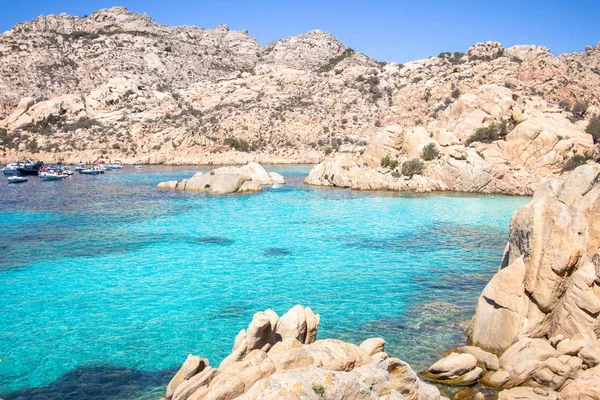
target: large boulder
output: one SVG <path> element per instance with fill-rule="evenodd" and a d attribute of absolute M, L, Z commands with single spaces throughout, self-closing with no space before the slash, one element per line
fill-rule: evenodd
<path fill-rule="evenodd" d="M 197 368 L 199 358 L 190 356 L 168 386 L 166 398 L 176 400 L 270 399 L 281 398 L 308 399 L 325 398 L 355 400 L 442 400 L 439 390 L 421 380 L 408 364 L 394 358 L 375 358 L 384 352 L 384 340 L 377 338 L 366 339 L 360 346 L 332 339 L 314 341 L 320 318 L 309 309 L 297 305 L 280 318 L 272 310 L 256 313 L 247 329 L 241 330 L 235 339 L 232 354 L 222 362 L 217 370 L 206 365 L 202 368 Z"/>
<path fill-rule="evenodd" d="M 594 367 L 600 364 L 600 339 L 599 339 L 581 348 L 577 356 L 584 362 L 586 366 L 590 367 Z"/>
<path fill-rule="evenodd" d="M 252 162 L 240 167 L 223 167 L 215 169 L 207 173 L 198 172 L 192 178 L 183 180 L 179 182 L 175 181 L 160 182 L 155 189 L 162 190 L 178 190 L 192 192 L 201 192 L 213 194 L 227 194 L 236 193 L 257 192 L 262 190 L 262 185 L 284 184 L 285 180 L 281 175 L 274 173 L 269 173 L 261 166 L 258 163 Z"/>
<path fill-rule="evenodd" d="M 580 374 L 578 378 L 567 384 L 560 393 L 558 397 L 559 400 L 595 400 L 600 399 L 600 366 L 595 367 L 587 370 Z"/>
<path fill-rule="evenodd" d="M 482 376 L 483 369 L 477 366 L 477 360 L 473 355 L 465 353 L 461 354 L 457 353 L 451 353 L 451 354 L 435 363 L 424 372 L 423 376 L 430 380 L 450 385 L 470 385 L 476 382 Z"/>
<path fill-rule="evenodd" d="M 599 279 L 593 259 L 600 245 L 600 165 L 586 165 L 576 169 L 561 180 L 543 180 L 530 203 L 520 208 L 513 216 L 510 227 L 510 240 L 507 254 L 508 266 L 500 270 L 487 285 L 480 297 L 470 331 L 470 338 L 474 345 L 500 354 L 514 343 L 525 337 L 550 337 L 561 334 L 569 338 L 580 334 L 585 340 L 594 340 L 598 331 L 598 317 L 600 313 L 600 296 Z"/>
<path fill-rule="evenodd" d="M 166 398 L 172 398 L 178 387 L 184 383 L 184 382 L 188 381 L 197 374 L 203 371 L 208 365 L 208 360 L 190 354 L 179 370 L 169 383 L 166 390 Z"/>

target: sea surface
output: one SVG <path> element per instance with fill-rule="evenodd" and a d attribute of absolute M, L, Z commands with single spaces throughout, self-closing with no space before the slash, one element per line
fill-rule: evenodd
<path fill-rule="evenodd" d="M 321 315 L 319 338 L 336 338 L 357 343 L 373 335 L 385 338 L 387 352 L 411 363 L 415 369 L 422 369 L 435 359 L 439 351 L 465 342 L 462 326 L 472 316 L 479 293 L 497 269 L 505 246 L 511 214 L 529 198 L 458 194 L 406 194 L 311 187 L 302 183 L 310 168 L 306 166 L 266 167 L 284 175 L 289 184 L 256 194 L 220 196 L 153 190 L 157 182 L 190 177 L 199 167 L 145 167 L 140 170 L 131 168 L 98 176 L 77 175 L 62 182 L 40 182 L 35 177 L 20 185 L 8 185 L 1 176 L 0 189 L 0 394 L 3 399 L 157 399 L 188 353 L 205 356 L 215 365 L 230 352 L 235 335 L 249 324 L 254 313 L 271 307 L 280 315 L 296 304 L 308 306 Z"/>

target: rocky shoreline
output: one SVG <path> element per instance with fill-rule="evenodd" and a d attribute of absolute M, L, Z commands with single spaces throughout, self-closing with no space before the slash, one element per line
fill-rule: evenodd
<path fill-rule="evenodd" d="M 405 362 L 387 355 L 382 338 L 367 338 L 360 346 L 332 339 L 316 340 L 320 316 L 299 305 L 280 317 L 271 310 L 255 314 L 248 328 L 237 335 L 231 354 L 216 368 L 210 367 L 208 360 L 190 355 L 168 386 L 164 399 L 264 399 L 285 398 L 308 399 L 386 399 L 429 400 L 446 399 L 432 383 L 458 388 L 451 399 L 550 400 L 591 400 L 600 398 L 600 165 L 585 165 L 558 179 L 543 179 L 530 202 L 514 213 L 510 227 L 510 238 L 500 269 L 481 294 L 474 317 L 467 331 L 470 345 L 446 351 L 444 358 L 436 362 L 419 376 Z"/>
<path fill-rule="evenodd" d="M 117 159 L 127 164 L 206 165 L 280 164 L 297 163 L 318 164 L 306 182 L 316 185 L 345 187 L 363 190 L 455 191 L 531 195 L 542 177 L 557 176 L 561 170 L 597 158 L 600 139 L 600 46 L 589 46 L 576 53 L 554 55 L 543 46 L 521 45 L 505 48 L 498 42 L 477 43 L 464 52 L 444 52 L 429 58 L 405 63 L 379 62 L 352 49 L 327 32 L 316 30 L 262 45 L 245 31 L 230 30 L 225 24 L 209 29 L 190 26 L 175 27 L 158 24 L 150 16 L 115 7 L 96 11 L 89 16 L 49 15 L 18 24 L 0 36 L 0 164 L 27 158 L 72 164 L 92 162 L 100 158 Z"/>

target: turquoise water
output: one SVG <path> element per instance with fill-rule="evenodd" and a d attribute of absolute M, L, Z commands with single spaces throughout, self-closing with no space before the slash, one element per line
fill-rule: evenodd
<path fill-rule="evenodd" d="M 191 167 L 148 167 L 109 173 L 96 177 L 78 175 L 65 182 L 39 182 L 35 177 L 23 185 L 0 185 L 0 397 L 7 399 L 143 399 L 159 397 L 172 374 L 190 352 L 208 357 L 214 366 L 229 353 L 236 333 L 247 325 L 256 311 L 272 308 L 280 314 L 299 302 L 322 315 L 319 338 L 333 337 L 357 343 L 373 335 L 386 338 L 388 353 L 401 357 L 420 369 L 433 360 L 439 351 L 464 341 L 460 324 L 471 317 L 478 294 L 496 270 L 506 241 L 510 216 L 527 198 L 497 196 L 392 194 L 311 187 L 302 183 L 309 167 L 271 167 L 288 178 L 286 187 L 268 189 L 259 194 L 219 197 L 152 189 L 160 181 L 189 177 L 196 171 Z"/>

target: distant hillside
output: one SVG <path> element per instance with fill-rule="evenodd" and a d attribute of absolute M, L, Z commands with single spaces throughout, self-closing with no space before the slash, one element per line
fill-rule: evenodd
<path fill-rule="evenodd" d="M 588 47 L 585 52 L 553 56 L 545 47 L 517 46 L 505 50 L 499 43 L 479 43 L 464 53 L 449 53 L 405 64 L 381 63 L 351 49 L 329 34 L 318 30 L 276 41 L 264 47 L 244 31 L 231 31 L 224 24 L 212 30 L 195 27 L 168 27 L 156 23 L 149 17 L 117 7 L 98 11 L 89 16 L 48 15 L 17 25 L 0 36 L 0 159 L 7 161 L 27 155 L 47 160 L 88 161 L 102 156 L 134 163 L 241 163 L 251 159 L 263 162 L 320 162 L 326 154 L 347 153 L 358 155 L 365 151 L 380 126 L 398 125 L 405 128 L 421 126 L 431 134 L 445 128 L 463 143 L 481 126 L 510 117 L 515 109 L 558 113 L 572 119 L 573 129 L 583 132 L 600 106 L 600 47 Z M 459 100 L 469 109 L 469 118 L 456 108 Z M 578 103 L 588 108 L 584 110 L 569 111 Z M 510 99 L 510 106 L 500 99 Z"/>

